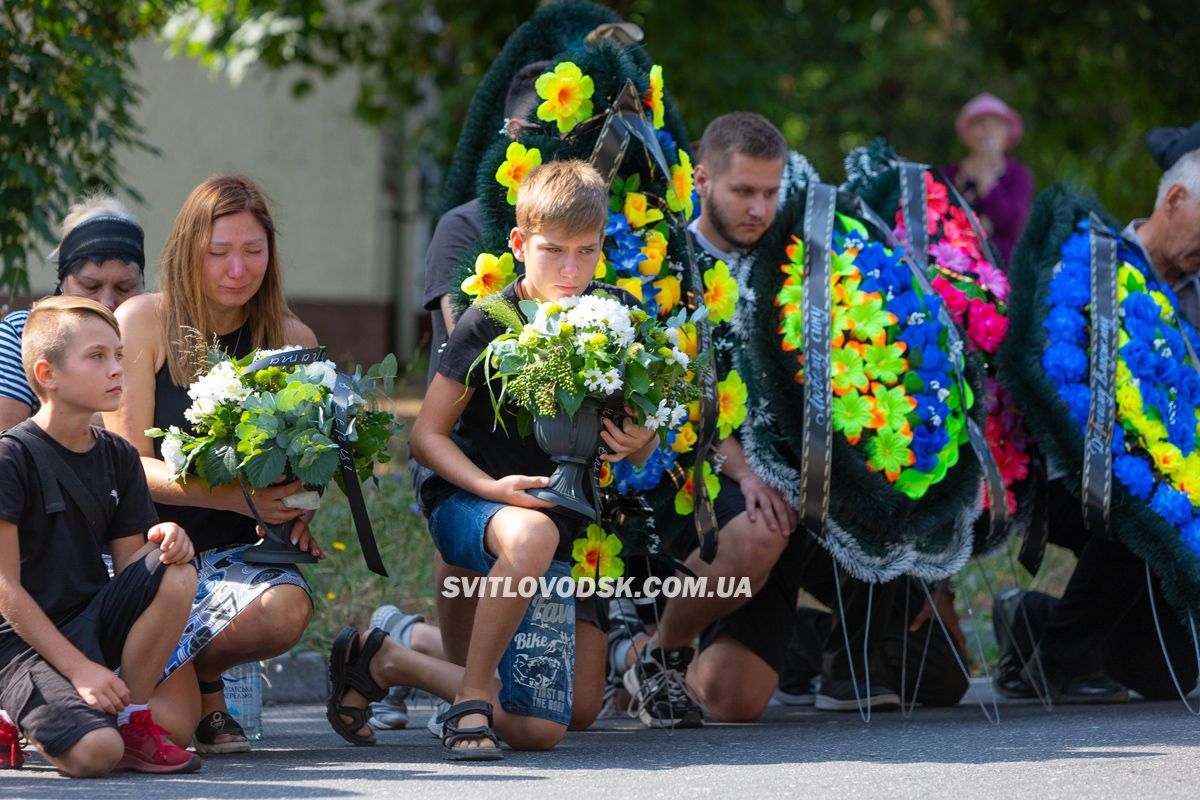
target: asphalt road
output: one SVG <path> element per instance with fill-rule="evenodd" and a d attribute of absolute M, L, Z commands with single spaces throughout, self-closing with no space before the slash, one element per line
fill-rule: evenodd
<path fill-rule="evenodd" d="M 571 734 L 559 748 L 549 753 L 507 753 L 503 763 L 464 765 L 440 761 L 437 743 L 422 727 L 427 711 L 415 711 L 411 730 L 381 734 L 377 748 L 352 748 L 329 730 L 320 706 L 286 706 L 265 710 L 266 737 L 249 756 L 210 757 L 201 772 L 188 776 L 123 775 L 99 781 L 71 781 L 60 777 L 35 756 L 22 771 L 0 771 L 0 799 L 115 798 L 149 800 L 160 798 L 454 798 L 577 798 L 599 796 L 635 798 L 679 797 L 996 798 L 1195 798 L 1200 784 L 1200 722 L 1177 703 L 1134 703 L 1121 707 L 1058 707 L 1049 713 L 1037 703 L 1000 705 L 1000 724 L 989 723 L 977 704 L 942 710 L 917 709 L 910 719 L 898 713 L 876 714 L 868 725 L 854 715 L 772 707 L 762 722 L 751 725 L 716 725 L 672 734 L 645 730 L 632 719 L 604 720 L 591 732 Z"/>

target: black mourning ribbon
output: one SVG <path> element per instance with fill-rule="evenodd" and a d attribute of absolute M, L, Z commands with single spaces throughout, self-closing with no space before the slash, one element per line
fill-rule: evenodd
<path fill-rule="evenodd" d="M 983 470 L 989 501 L 989 541 L 999 541 L 1008 526 L 1008 504 L 1003 478 L 983 432 L 968 411 L 966 400 L 966 379 L 962 368 L 966 350 L 963 334 L 942 303 L 939 308 L 939 319 L 947 332 L 960 402 L 965 418 L 969 444 Z M 906 262 L 923 292 L 932 297 L 936 292 L 929 277 L 927 199 L 925 177 L 928 166 L 909 162 L 899 164 L 901 184 L 901 200 L 907 234 Z M 981 229 L 974 213 L 951 182 L 943 181 L 971 223 L 984 255 L 991 262 L 991 257 Z"/>
<path fill-rule="evenodd" d="M 366 508 L 354 463 L 351 444 L 346 435 L 348 402 L 351 389 L 351 379 L 347 375 L 338 373 L 333 392 L 333 437 L 338 450 L 339 465 L 342 471 L 344 491 L 348 501 L 365 562 L 372 571 L 384 577 L 389 577 L 381 557 Z M 325 359 L 325 348 L 320 347 L 288 350 L 261 357 L 250 364 L 245 371 L 251 373 L 274 366 L 289 367 L 314 363 Z M 249 486 L 244 476 L 239 474 L 241 489 L 255 520 L 266 532 L 272 528 L 261 517 L 254 505 Z"/>
<path fill-rule="evenodd" d="M 333 395 L 334 422 L 333 429 L 334 439 L 338 449 L 339 462 L 343 478 L 343 487 L 351 512 L 364 560 L 370 570 L 383 577 L 389 577 L 381 557 L 364 500 L 350 444 L 346 434 L 348 424 L 347 409 L 351 387 L 350 376 L 339 373 L 336 380 Z"/>
<path fill-rule="evenodd" d="M 1119 327 L 1116 273 L 1117 269 L 1117 239 L 1099 217 L 1093 212 L 1089 217 L 1091 322 L 1089 364 L 1089 410 L 1084 446 L 1084 459 L 1082 473 L 1082 498 L 1084 519 L 1089 532 L 1109 534 L 1109 516 L 1112 488 L 1112 454 L 1110 445 L 1115 421 L 1115 386 Z"/>
<path fill-rule="evenodd" d="M 802 320 L 804 381 L 803 436 L 800 461 L 800 511 L 802 524 L 814 536 L 823 537 L 828 514 L 832 452 L 832 391 L 831 354 L 832 313 L 831 252 L 837 191 L 831 186 L 815 182 L 808 185 L 803 223 L 805 269 L 801 310 Z"/>
<path fill-rule="evenodd" d="M 643 106 L 633 83 L 628 80 L 616 97 L 605 116 L 605 120 L 591 157 L 590 162 L 610 185 L 627 153 L 631 140 L 641 143 L 648 160 L 665 176 L 670 176 L 670 169 L 652 124 L 646 119 Z M 708 370 L 703 380 L 700 420 L 698 427 L 693 476 L 694 518 L 700 545 L 700 557 L 708 564 L 716 557 L 718 525 L 713 502 L 704 479 L 703 466 L 715 444 L 717 409 L 717 378 L 714 370 Z M 701 279 L 690 234 L 685 233 L 688 255 L 686 267 L 690 284 L 694 290 L 688 297 L 689 308 L 695 309 L 702 302 Z M 698 352 L 705 352 L 710 344 L 709 323 L 697 326 Z"/>

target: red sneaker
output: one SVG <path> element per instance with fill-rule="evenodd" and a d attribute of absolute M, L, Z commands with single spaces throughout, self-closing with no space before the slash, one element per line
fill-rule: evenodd
<path fill-rule="evenodd" d="M 26 759 L 20 743 L 21 734 L 18 728 L 4 719 L 0 718 L 0 769 L 20 769 Z"/>
<path fill-rule="evenodd" d="M 125 744 L 125 753 L 114 770 L 130 770 L 149 773 L 184 773 L 198 771 L 203 763 L 199 757 L 178 747 L 170 740 L 168 731 L 155 723 L 148 710 L 134 712 L 127 723 L 118 728 Z"/>

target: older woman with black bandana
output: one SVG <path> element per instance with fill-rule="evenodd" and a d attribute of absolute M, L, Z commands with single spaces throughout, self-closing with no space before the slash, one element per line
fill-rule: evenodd
<path fill-rule="evenodd" d="M 144 236 L 132 213 L 119 201 L 109 195 L 95 195 L 73 206 L 63 221 L 61 245 L 49 256 L 57 265 L 57 285 L 54 293 L 89 297 L 113 310 L 128 298 L 142 293 L 144 284 Z M 26 379 L 21 360 L 21 339 L 28 310 L 11 312 L 0 323 L 0 430 L 7 429 L 32 416 L 39 404 Z"/>

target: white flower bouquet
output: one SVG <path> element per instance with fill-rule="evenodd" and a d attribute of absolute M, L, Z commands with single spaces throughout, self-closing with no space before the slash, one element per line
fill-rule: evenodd
<path fill-rule="evenodd" d="M 194 474 L 214 486 L 244 481 L 256 489 L 276 483 L 283 477 L 299 479 L 313 489 L 323 489 L 332 479 L 342 483 L 335 418 L 341 410 L 345 421 L 339 434 L 352 458 L 359 481 L 373 477 L 374 465 L 389 461 L 388 441 L 400 429 L 392 413 L 376 409 L 374 399 L 379 388 L 389 394 L 398 368 L 393 354 L 364 373 L 360 370 L 349 376 L 343 411 L 335 406 L 336 366 L 319 352 L 294 347 L 259 351 L 235 361 L 219 350 L 209 351 L 209 370 L 193 382 L 187 391 L 192 403 L 185 413 L 192 430 L 151 428 L 146 435 L 163 439 L 161 454 L 179 482 Z M 292 508 L 315 508 L 315 494 L 291 496 Z"/>
<path fill-rule="evenodd" d="M 476 363 L 483 362 L 488 388 L 499 422 L 501 404 L 510 398 L 518 409 L 518 428 L 524 436 L 531 428 L 533 417 L 554 417 L 560 410 L 573 417 L 586 400 L 605 402 L 619 393 L 638 424 L 657 430 L 664 441 L 668 431 L 680 427 L 688 418 L 687 404 L 699 398 L 697 387 L 688 381 L 694 371 L 706 369 L 710 354 L 689 353 L 682 327 L 687 322 L 699 323 L 705 312 L 702 307 L 689 319 L 685 308 L 662 324 L 639 308 L 629 308 L 605 292 L 564 298 L 556 302 L 521 301 L 520 312 L 498 293 L 478 301 L 485 313 L 508 329 L 487 347 Z"/>

